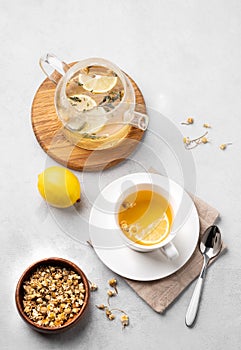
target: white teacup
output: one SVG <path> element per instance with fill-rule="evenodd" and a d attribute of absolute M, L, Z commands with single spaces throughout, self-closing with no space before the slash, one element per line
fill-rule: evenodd
<path fill-rule="evenodd" d="M 135 183 L 135 184 L 128 180 L 123 187 L 123 191 L 117 200 L 115 208 L 115 218 L 118 228 L 118 232 L 126 245 L 130 248 L 137 251 L 142 252 L 148 252 L 159 249 L 163 252 L 166 257 L 171 260 L 177 258 L 179 254 L 173 242 L 173 238 L 174 239 L 180 227 L 180 218 L 177 214 L 180 208 L 180 202 L 172 191 L 169 191 L 168 182 L 165 185 L 166 189 L 162 187 L 156 183 L 150 182 L 142 183 Z M 123 232 L 119 225 L 118 218 L 118 214 L 120 210 L 122 204 L 126 197 L 131 194 L 142 190 L 149 190 L 158 194 L 159 194 L 166 199 L 172 209 L 172 213 L 173 217 L 172 223 L 169 234 L 163 240 L 158 243 L 149 245 L 145 245 L 135 242 L 127 237 Z"/>

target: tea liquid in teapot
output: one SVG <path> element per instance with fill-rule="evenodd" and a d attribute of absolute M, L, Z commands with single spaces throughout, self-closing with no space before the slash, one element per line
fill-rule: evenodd
<path fill-rule="evenodd" d="M 79 147 L 91 150 L 109 148 L 115 146 L 128 134 L 132 126 L 134 126 L 144 131 L 147 127 L 149 119 L 147 115 L 135 111 L 135 92 L 131 82 L 127 76 L 114 64 L 106 60 L 99 58 L 95 58 L 83 60 L 70 67 L 65 63 L 52 54 L 48 54 L 40 60 L 40 65 L 46 75 L 56 84 L 55 99 L 55 105 L 57 114 L 63 125 L 63 131 L 66 138 L 71 142 Z M 50 75 L 46 72 L 46 66 L 56 70 Z"/>

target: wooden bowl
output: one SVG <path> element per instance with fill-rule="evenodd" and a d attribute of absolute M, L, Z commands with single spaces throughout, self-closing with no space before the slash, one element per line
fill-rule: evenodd
<path fill-rule="evenodd" d="M 15 298 L 17 309 L 20 315 L 25 322 L 32 328 L 37 331 L 44 333 L 49 333 L 53 334 L 61 332 L 71 328 L 77 324 L 81 319 L 86 310 L 89 301 L 90 295 L 89 283 L 87 278 L 82 270 L 76 265 L 70 261 L 61 258 L 51 257 L 36 262 L 28 267 L 23 273 L 18 282 L 16 287 Z M 55 327 L 42 326 L 31 320 L 24 311 L 23 300 L 24 294 L 24 290 L 23 286 L 25 281 L 29 279 L 31 275 L 35 272 L 37 268 L 46 265 L 55 267 L 56 266 L 60 267 L 64 267 L 72 270 L 77 273 L 80 277 L 85 289 L 85 294 L 82 307 L 79 312 L 73 318 L 69 319 L 61 326 Z"/>

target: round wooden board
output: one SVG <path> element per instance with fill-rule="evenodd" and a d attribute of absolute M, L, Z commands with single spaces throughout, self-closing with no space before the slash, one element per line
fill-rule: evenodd
<path fill-rule="evenodd" d="M 33 130 L 38 141 L 43 150 L 52 158 L 59 163 L 74 170 L 83 171 L 98 171 L 115 165 L 127 158 L 137 146 L 144 134 L 144 132 L 132 126 L 127 136 L 116 146 L 108 149 L 91 151 L 83 149 L 72 144 L 65 137 L 62 131 L 62 125 L 56 113 L 54 102 L 54 97 L 56 85 L 47 78 L 42 83 L 36 93 L 32 103 L 31 116 Z M 142 93 L 134 81 L 129 77 L 135 90 L 136 100 L 136 110 L 143 113 L 146 112 L 145 102 Z"/>

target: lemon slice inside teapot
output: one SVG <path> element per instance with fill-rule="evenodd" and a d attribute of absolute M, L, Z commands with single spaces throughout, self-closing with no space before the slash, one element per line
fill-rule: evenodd
<path fill-rule="evenodd" d="M 117 77 L 113 76 L 104 76 L 98 75 L 93 78 L 89 79 L 83 84 L 83 88 L 88 91 L 90 91 L 93 93 L 104 93 L 109 91 L 114 88 L 117 82 Z"/>

